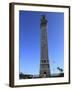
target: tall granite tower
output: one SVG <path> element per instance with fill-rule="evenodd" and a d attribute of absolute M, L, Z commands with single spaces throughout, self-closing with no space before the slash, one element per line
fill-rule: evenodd
<path fill-rule="evenodd" d="M 50 77 L 50 67 L 48 53 L 48 42 L 47 38 L 48 40 L 47 35 L 47 23 L 48 23 L 46 18 L 45 15 L 42 15 L 41 20 L 40 26 L 41 32 L 41 37 L 40 35 L 41 39 L 41 51 L 40 55 L 41 53 L 40 64 L 40 77 Z"/>

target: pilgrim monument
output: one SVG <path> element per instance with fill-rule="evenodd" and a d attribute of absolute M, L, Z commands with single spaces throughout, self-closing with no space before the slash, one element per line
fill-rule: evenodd
<path fill-rule="evenodd" d="M 41 31 L 39 32 L 41 32 L 40 37 L 41 46 L 40 44 L 41 48 L 40 53 L 41 58 L 40 56 L 40 74 L 39 72 L 40 77 L 50 77 L 50 66 L 49 62 L 48 49 L 48 42 L 47 38 L 48 40 L 47 35 L 47 28 L 48 22 L 44 14 L 43 16 L 42 14 L 41 18 L 40 27 Z"/>

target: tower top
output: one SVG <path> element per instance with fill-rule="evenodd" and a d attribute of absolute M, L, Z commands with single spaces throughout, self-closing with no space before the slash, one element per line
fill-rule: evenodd
<path fill-rule="evenodd" d="M 48 24 L 47 23 L 47 20 L 45 15 L 42 15 L 41 18 L 41 26 L 44 25 Z"/>
<path fill-rule="evenodd" d="M 43 20 L 44 19 L 47 17 L 44 15 L 41 16 Z"/>

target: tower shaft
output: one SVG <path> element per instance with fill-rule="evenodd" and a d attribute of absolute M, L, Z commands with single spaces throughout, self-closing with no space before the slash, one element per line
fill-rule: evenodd
<path fill-rule="evenodd" d="M 44 15 L 43 17 L 42 15 L 40 27 L 41 29 L 41 53 L 40 66 L 40 77 L 50 77 L 50 67 L 48 53 L 48 42 L 47 38 L 48 40 L 47 35 L 47 21 Z"/>

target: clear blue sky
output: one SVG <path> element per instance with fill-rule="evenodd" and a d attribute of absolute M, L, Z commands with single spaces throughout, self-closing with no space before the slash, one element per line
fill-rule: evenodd
<path fill-rule="evenodd" d="M 42 12 L 26 11 L 20 11 L 19 14 L 19 23 L 20 21 L 19 26 L 19 51 L 20 67 L 20 72 L 27 74 L 39 74 L 40 66 L 40 30 L 41 32 L 40 27 L 40 23 L 41 15 L 46 15 L 48 22 L 48 27 L 47 31 L 48 37 L 48 47 L 49 57 L 50 67 L 51 73 L 56 73 L 58 72 L 57 68 L 58 66 L 64 69 L 64 13 L 52 12 Z"/>

